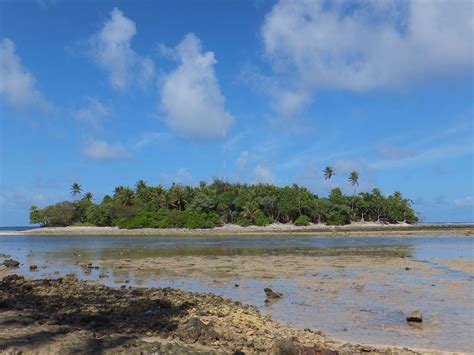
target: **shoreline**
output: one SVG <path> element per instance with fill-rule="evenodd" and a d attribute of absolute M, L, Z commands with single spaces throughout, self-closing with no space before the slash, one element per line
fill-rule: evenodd
<path fill-rule="evenodd" d="M 359 222 L 348 225 L 342 226 L 329 226 L 321 224 L 313 224 L 306 226 L 298 226 L 287 224 L 274 223 L 264 227 L 254 226 L 243 227 L 229 224 L 209 229 L 189 229 L 173 228 L 161 229 L 153 228 L 131 229 L 120 229 L 116 227 L 92 227 L 86 226 L 48 227 L 17 231 L 1 231 L 0 235 L 10 234 L 19 235 L 103 235 L 118 236 L 122 235 L 171 236 L 222 236 L 245 235 L 308 235 L 331 236 L 394 236 L 431 234 L 440 235 L 446 234 L 470 236 L 474 235 L 474 225 L 466 224 L 393 224 L 389 225 L 371 222 Z"/>

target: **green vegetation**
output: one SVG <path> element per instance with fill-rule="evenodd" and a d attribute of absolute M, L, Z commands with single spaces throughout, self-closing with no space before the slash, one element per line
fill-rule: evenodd
<path fill-rule="evenodd" d="M 354 188 L 352 195 L 348 196 L 343 194 L 340 188 L 333 188 L 327 198 L 320 198 L 306 188 L 297 185 L 281 187 L 268 184 L 234 184 L 216 179 L 209 186 L 203 181 L 196 187 L 173 184 L 168 190 L 162 186 L 149 186 L 142 180 L 137 182 L 135 188 L 120 186 L 116 187 L 112 196 L 106 195 L 100 203 L 94 203 L 92 193 L 82 194 L 82 188 L 77 182 L 71 186 L 71 194 L 78 199 L 72 201 L 64 201 L 40 209 L 33 205 L 30 209 L 30 222 L 46 226 L 95 225 L 93 226 L 117 226 L 121 228 L 211 228 L 229 223 L 245 226 L 253 225 L 264 226 L 274 222 L 287 223 L 303 226 L 312 223 L 325 223 L 329 225 L 341 225 L 357 221 L 375 221 L 389 223 L 405 222 L 414 224 L 418 219 L 412 207 L 412 201 L 403 197 L 399 191 L 385 197 L 379 189 L 355 194 L 358 184 L 359 174 L 354 171 L 349 175 L 349 181 Z M 323 171 L 325 179 L 330 179 L 334 174 L 333 167 L 328 167 Z"/>

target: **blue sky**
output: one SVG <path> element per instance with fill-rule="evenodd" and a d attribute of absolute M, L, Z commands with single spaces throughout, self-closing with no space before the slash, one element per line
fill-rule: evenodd
<path fill-rule="evenodd" d="M 28 207 L 33 203 L 41 206 L 69 198 L 69 187 L 76 180 L 99 201 L 117 185 L 132 185 L 140 178 L 151 184 L 170 185 L 172 181 L 188 184 L 223 176 L 232 181 L 304 184 L 323 197 L 335 185 L 350 192 L 347 176 L 352 169 L 360 172 L 360 191 L 379 187 L 388 194 L 398 190 L 413 200 L 424 221 L 474 221 L 473 114 L 473 6 L 471 1 L 292 1 L 88 1 L 0 1 L 0 112 L 1 118 L 0 225 L 22 225 L 28 223 Z M 333 165 L 337 175 L 329 182 L 322 180 L 322 168 Z"/>

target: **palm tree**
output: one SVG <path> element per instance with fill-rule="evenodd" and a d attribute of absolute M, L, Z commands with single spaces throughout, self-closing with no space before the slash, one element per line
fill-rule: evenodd
<path fill-rule="evenodd" d="M 353 187 L 358 186 L 359 173 L 355 171 L 352 171 L 349 176 L 348 180 L 352 185 Z"/>
<path fill-rule="evenodd" d="M 135 187 L 135 191 L 138 193 L 139 193 L 144 190 L 147 186 L 146 181 L 142 180 L 138 180 L 136 183 Z"/>
<path fill-rule="evenodd" d="M 125 206 L 129 206 L 133 204 L 133 200 L 134 196 L 133 190 L 127 187 L 128 188 L 124 188 L 121 192 L 120 195 L 122 203 Z"/>
<path fill-rule="evenodd" d="M 254 222 L 257 215 L 260 211 L 260 210 L 256 204 L 252 202 L 250 202 L 245 205 L 244 205 L 243 209 L 240 213 L 241 216 L 248 219 L 252 222 Z"/>
<path fill-rule="evenodd" d="M 335 175 L 335 171 L 333 167 L 329 166 L 327 166 L 323 171 L 325 180 L 331 179 L 332 176 Z"/>
<path fill-rule="evenodd" d="M 359 185 L 358 181 L 359 177 L 359 173 L 355 171 L 352 171 L 349 176 L 348 180 L 354 188 L 354 189 L 351 206 L 351 213 L 353 217 L 354 209 L 354 203 L 356 191 L 357 186 Z"/>
<path fill-rule="evenodd" d="M 179 210 L 184 210 L 185 205 L 190 201 L 189 191 L 187 189 L 180 185 L 176 184 L 173 183 L 173 184 L 168 193 L 169 201 L 171 204 L 171 206 Z"/>
<path fill-rule="evenodd" d="M 71 185 L 71 194 L 73 197 L 77 195 L 81 196 L 82 190 L 81 185 L 76 182 Z"/>
<path fill-rule="evenodd" d="M 93 194 L 91 192 L 87 192 L 83 195 L 83 199 L 85 200 L 92 201 L 93 199 Z"/>

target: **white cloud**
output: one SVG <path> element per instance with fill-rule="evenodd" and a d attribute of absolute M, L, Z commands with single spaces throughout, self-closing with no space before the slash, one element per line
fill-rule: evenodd
<path fill-rule="evenodd" d="M 270 61 L 280 87 L 280 93 L 272 91 L 278 114 L 290 116 L 306 106 L 317 91 L 327 89 L 340 89 L 360 92 L 375 89 L 398 89 L 430 79 L 444 77 L 451 78 L 472 73 L 473 29 L 472 1 L 435 1 L 413 0 L 406 2 L 376 1 L 337 1 L 329 2 L 305 0 L 280 0 L 267 15 L 261 30 L 266 58 Z"/>
<path fill-rule="evenodd" d="M 100 67 L 108 72 L 110 85 L 115 89 L 123 91 L 132 83 L 135 82 L 141 85 L 145 85 L 151 81 L 155 74 L 154 64 L 150 58 L 146 57 L 140 57 L 131 47 L 131 41 L 137 32 L 135 22 L 125 17 L 120 9 L 114 8 L 110 15 L 110 19 L 105 22 L 101 30 L 90 38 L 90 44 L 91 48 L 90 53 Z"/>
<path fill-rule="evenodd" d="M 193 179 L 190 173 L 184 168 L 181 168 L 177 170 L 175 182 L 179 184 L 186 185 L 192 185 L 193 181 Z"/>
<path fill-rule="evenodd" d="M 110 111 L 108 107 L 97 99 L 95 98 L 87 98 L 88 104 L 84 107 L 77 110 L 74 114 L 77 120 L 87 123 L 96 128 L 101 127 L 103 121 L 110 115 Z"/>
<path fill-rule="evenodd" d="M 148 132 L 144 134 L 143 134 L 139 140 L 134 144 L 134 149 L 139 150 L 143 149 L 145 147 L 155 143 L 162 142 L 170 138 L 170 136 L 168 133 L 160 132 Z"/>
<path fill-rule="evenodd" d="M 401 147 L 385 144 L 380 144 L 376 146 L 376 152 L 381 159 L 390 160 L 396 160 L 414 157 L 417 155 L 417 152 L 413 149 Z"/>
<path fill-rule="evenodd" d="M 273 184 L 277 181 L 275 176 L 267 166 L 262 165 L 258 164 L 260 165 L 256 165 L 253 171 L 253 178 L 256 183 L 269 183 Z"/>
<path fill-rule="evenodd" d="M 247 150 L 243 150 L 245 151 L 242 151 L 236 161 L 236 167 L 241 171 L 246 169 L 248 164 L 249 157 L 249 153 Z"/>
<path fill-rule="evenodd" d="M 471 196 L 465 196 L 467 197 L 463 197 L 455 199 L 454 202 L 455 206 L 460 207 L 466 207 L 473 208 L 474 206 L 474 198 Z"/>
<path fill-rule="evenodd" d="M 20 57 L 15 52 L 15 43 L 6 37 L 0 43 L 0 93 L 10 105 L 16 108 L 21 109 L 36 107 L 43 109 L 50 109 L 51 105 L 44 99 L 41 93 L 36 86 L 36 81 L 33 75 L 26 69 L 22 65 Z"/>
<path fill-rule="evenodd" d="M 188 34 L 174 50 L 175 55 L 179 62 L 179 66 L 173 71 L 167 74 L 163 79 L 161 87 L 161 107 L 166 115 L 166 123 L 174 130 L 193 136 L 203 138 L 212 138 L 223 137 L 223 133 L 234 121 L 234 117 L 225 110 L 225 99 L 220 90 L 213 66 L 217 63 L 213 52 L 203 52 L 200 40 L 193 34 Z"/>
<path fill-rule="evenodd" d="M 36 193 L 24 188 L 17 188 L 13 189 L 6 189 L 0 192 L 0 207 L 5 208 L 13 206 L 29 206 L 33 204 L 39 205 L 43 205 L 50 200 L 49 196 L 41 193 Z"/>
<path fill-rule="evenodd" d="M 90 140 L 83 146 L 83 154 L 88 157 L 95 160 L 112 160 L 128 158 L 131 156 L 126 149 L 122 145 L 118 144 L 111 144 L 105 141 L 101 140 Z"/>
<path fill-rule="evenodd" d="M 419 165 L 442 160 L 454 158 L 456 157 L 470 155 L 474 154 L 474 149 L 471 138 L 469 140 L 434 146 L 423 151 L 419 151 L 417 155 L 404 157 L 397 160 L 391 159 L 383 159 L 375 161 L 370 164 L 373 168 L 380 169 L 403 167 L 413 165 Z"/>

